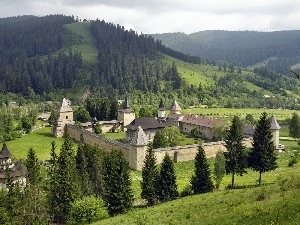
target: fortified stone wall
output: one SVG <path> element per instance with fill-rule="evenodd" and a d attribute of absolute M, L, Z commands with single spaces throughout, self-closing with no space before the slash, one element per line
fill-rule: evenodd
<path fill-rule="evenodd" d="M 130 147 L 121 143 L 96 134 L 93 132 L 85 130 L 74 125 L 68 124 L 67 125 L 67 132 L 71 138 L 89 145 L 96 145 L 101 149 L 110 151 L 113 149 L 118 149 L 122 151 L 126 159 L 130 162 L 129 151 Z M 132 168 L 132 165 L 129 166 Z"/>
<path fill-rule="evenodd" d="M 175 162 L 182 162 L 192 160 L 194 160 L 197 152 L 199 144 L 195 144 L 193 145 L 179 146 L 166 148 L 162 148 L 154 149 L 154 153 L 156 157 L 157 161 L 158 164 L 162 163 L 164 157 L 166 153 L 168 153 L 171 159 Z M 220 142 L 215 142 L 205 143 L 202 145 L 205 152 L 207 158 L 215 157 L 217 152 L 220 151 L 226 151 L 226 147 L 224 146 L 225 142 L 223 141 L 218 141 Z M 246 147 L 250 147 L 252 146 L 251 141 L 252 143 L 252 139 L 244 139 L 243 143 Z"/>
<path fill-rule="evenodd" d="M 147 146 L 138 146 L 126 145 L 122 143 L 104 137 L 70 124 L 67 124 L 67 132 L 71 138 L 84 143 L 92 145 L 97 145 L 101 149 L 110 151 L 113 149 L 120 149 L 129 163 L 130 168 L 137 170 L 142 170 L 144 160 Z M 154 153 L 156 157 L 158 164 L 162 163 L 164 157 L 167 152 L 171 159 L 175 162 L 180 162 L 192 160 L 194 159 L 198 150 L 198 143 L 193 145 L 179 146 L 174 147 L 154 149 Z M 214 157 L 218 151 L 226 151 L 225 142 L 220 141 L 220 142 L 203 143 L 203 147 L 207 158 Z M 243 143 L 246 147 L 250 147 L 252 139 L 245 139 Z"/>

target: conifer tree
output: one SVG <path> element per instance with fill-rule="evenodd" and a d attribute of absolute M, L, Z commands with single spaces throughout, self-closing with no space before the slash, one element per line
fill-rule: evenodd
<path fill-rule="evenodd" d="M 216 184 L 215 186 L 217 190 L 220 186 L 220 184 L 226 172 L 225 167 L 225 160 L 224 153 L 222 151 L 218 151 L 215 158 L 214 169 L 214 179 Z"/>
<path fill-rule="evenodd" d="M 225 147 L 227 148 L 227 152 L 224 152 L 226 173 L 228 174 L 232 174 L 232 179 L 231 186 L 233 189 L 234 185 L 234 176 L 236 175 L 240 175 L 241 177 L 244 173 L 248 173 L 245 169 L 247 166 L 247 153 L 245 149 L 245 147 L 242 142 L 244 136 L 242 123 L 238 116 L 234 116 L 231 126 L 225 141 Z"/>
<path fill-rule="evenodd" d="M 24 208 L 24 213 L 23 217 L 27 224 L 48 224 L 49 218 L 46 205 L 46 200 L 43 194 L 42 195 L 41 184 L 40 165 L 37 157 L 33 148 L 30 148 L 27 157 L 25 164 L 27 168 L 28 172 L 26 179 L 26 186 L 24 190 L 24 197 L 25 201 Z"/>
<path fill-rule="evenodd" d="M 106 205 L 108 212 L 111 216 L 127 212 L 132 206 L 134 198 L 131 187 L 131 180 L 129 172 L 129 167 L 128 163 L 123 154 L 120 150 L 113 150 L 104 157 L 103 164 L 103 170 L 104 192 L 103 199 Z"/>
<path fill-rule="evenodd" d="M 252 150 L 249 156 L 249 164 L 251 168 L 255 171 L 259 172 L 259 177 L 258 181 L 259 187 L 261 184 L 261 179 L 262 173 L 276 169 L 277 167 L 275 151 L 275 147 L 272 139 L 273 135 L 272 134 L 270 120 L 266 112 L 263 112 L 258 123 L 253 136 Z"/>
<path fill-rule="evenodd" d="M 166 154 L 161 165 L 161 167 L 157 184 L 158 197 L 160 201 L 168 201 L 177 198 L 179 194 L 178 193 L 177 189 L 176 176 L 174 168 L 173 162 L 169 156 L 170 155 Z"/>
<path fill-rule="evenodd" d="M 73 150 L 73 145 L 72 140 L 67 136 L 64 140 L 59 156 L 57 160 L 57 170 L 55 171 L 56 181 L 55 180 L 56 187 L 52 187 L 55 192 L 52 197 L 53 197 L 52 201 L 54 212 L 54 222 L 65 222 L 68 216 L 70 208 L 72 203 L 79 195 L 77 174 L 76 171 L 76 167 L 75 158 Z"/>
<path fill-rule="evenodd" d="M 141 197 L 146 200 L 148 205 L 154 205 L 157 201 L 157 194 L 156 185 L 158 177 L 158 172 L 156 163 L 156 159 L 154 154 L 152 145 L 150 144 L 149 143 L 147 150 L 144 162 L 144 165 L 142 169 L 142 176 L 141 187 L 142 191 L 141 193 Z"/>
<path fill-rule="evenodd" d="M 196 153 L 195 162 L 195 170 L 191 180 L 191 184 L 193 192 L 197 194 L 209 192 L 213 190 L 213 183 L 211 178 L 210 169 L 206 158 L 204 148 L 200 145 L 199 144 L 197 155 Z"/>
<path fill-rule="evenodd" d="M 84 146 L 85 145 L 81 144 L 78 147 L 78 148 L 76 156 L 76 167 L 78 172 L 79 182 L 81 190 L 81 194 L 84 196 L 88 196 L 92 194 L 92 187 L 91 182 L 89 178 L 87 159 L 85 155 Z"/>
<path fill-rule="evenodd" d="M 292 117 L 290 121 L 289 128 L 289 132 L 290 136 L 291 136 L 295 139 L 300 137 L 300 119 L 299 115 L 295 112 L 294 112 Z"/>
<path fill-rule="evenodd" d="M 49 208 L 49 213 L 51 217 L 53 217 L 57 209 L 57 204 L 56 199 L 57 201 L 57 195 L 56 197 L 57 192 L 56 192 L 58 184 L 56 174 L 57 176 L 57 171 L 58 167 L 57 160 L 58 157 L 55 151 L 56 147 L 56 144 L 54 140 L 51 144 L 50 156 L 49 165 L 47 169 L 47 197 Z"/>

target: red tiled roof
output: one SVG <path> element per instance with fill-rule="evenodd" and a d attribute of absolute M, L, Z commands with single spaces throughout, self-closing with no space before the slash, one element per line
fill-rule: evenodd
<path fill-rule="evenodd" d="M 219 125 L 224 123 L 227 122 L 223 120 L 219 120 L 212 117 L 208 117 L 200 116 L 193 114 L 188 114 L 190 115 L 185 115 L 183 118 L 182 123 L 185 123 L 199 126 L 203 127 L 207 127 L 211 128 L 217 125 Z"/>

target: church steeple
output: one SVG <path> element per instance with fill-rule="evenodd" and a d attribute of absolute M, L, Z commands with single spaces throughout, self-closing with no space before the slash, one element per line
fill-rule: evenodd
<path fill-rule="evenodd" d="M 122 126 L 121 128 L 123 132 L 127 130 L 126 126 L 132 122 L 135 118 L 135 114 L 133 110 L 131 108 L 130 110 L 129 100 L 129 96 L 127 92 L 126 93 L 125 99 L 124 101 L 123 108 L 119 110 L 118 111 L 118 120 Z"/>
<path fill-rule="evenodd" d="M 125 100 L 123 105 L 123 109 L 129 109 L 130 108 L 129 103 L 129 96 L 127 92 L 126 93 Z"/>
<path fill-rule="evenodd" d="M 166 108 L 164 104 L 162 99 L 161 98 L 158 110 L 158 118 L 165 118 L 166 116 Z"/>

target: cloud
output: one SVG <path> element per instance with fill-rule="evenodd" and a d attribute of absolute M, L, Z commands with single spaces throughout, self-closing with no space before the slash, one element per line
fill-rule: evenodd
<path fill-rule="evenodd" d="M 162 1 L 158 0 L 87 0 L 12 0 L 1 0 L 0 5 L 0 14 L 3 17 L 22 15 L 37 15 L 41 16 L 51 14 L 61 14 L 78 16 L 81 19 L 103 19 L 108 22 L 123 25 L 127 29 L 133 29 L 139 32 L 148 33 L 182 32 L 189 33 L 204 30 L 220 29 L 229 30 L 258 30 L 262 31 L 279 30 L 300 29 L 297 23 L 300 19 L 300 1 L 288 0 L 255 0 L 249 1 L 225 0 L 212 0 L 208 1 L 190 0 L 166 0 Z"/>

